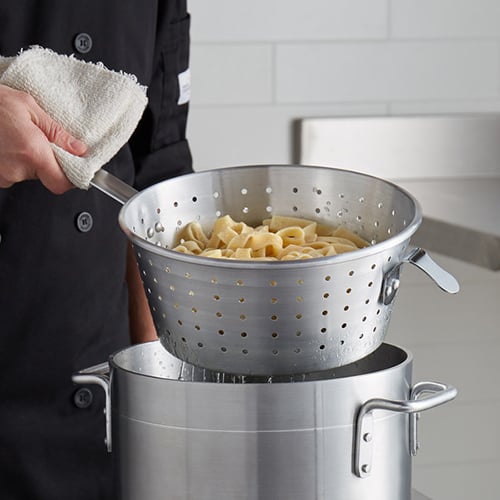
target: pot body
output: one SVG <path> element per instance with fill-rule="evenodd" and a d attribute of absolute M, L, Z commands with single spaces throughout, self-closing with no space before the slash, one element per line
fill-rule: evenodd
<path fill-rule="evenodd" d="M 360 407 L 369 399 L 408 400 L 411 389 L 412 356 L 408 351 L 386 344 L 360 362 L 336 370 L 304 376 L 305 381 L 289 383 L 225 383 L 203 382 L 204 374 L 193 369 L 190 376 L 184 364 L 166 352 L 157 342 L 125 349 L 110 358 L 113 453 L 116 467 L 117 496 L 123 500 L 215 500 L 301 500 L 324 499 L 335 500 L 358 499 L 411 500 L 411 456 L 409 448 L 409 415 L 382 410 L 372 412 L 370 473 L 363 478 L 355 473 L 355 423 Z"/>

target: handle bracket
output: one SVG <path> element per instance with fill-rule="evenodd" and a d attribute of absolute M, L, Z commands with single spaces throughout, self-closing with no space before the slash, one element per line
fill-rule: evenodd
<path fill-rule="evenodd" d="M 420 248 L 414 248 L 404 257 L 401 262 L 386 273 L 383 280 L 380 300 L 385 305 L 391 304 L 394 299 L 400 284 L 400 274 L 401 266 L 405 263 L 410 263 L 426 273 L 442 290 L 451 294 L 457 293 L 460 288 L 458 281 L 449 273 L 442 268 L 428 255 L 426 251 Z"/>
<path fill-rule="evenodd" d="M 108 452 L 112 451 L 111 415 L 110 381 L 109 372 L 109 364 L 106 362 L 82 370 L 73 375 L 72 379 L 74 383 L 85 385 L 90 384 L 98 385 L 104 390 L 105 396 L 105 409 L 104 407 L 106 435 L 105 436 L 105 444 Z"/>
<path fill-rule="evenodd" d="M 410 393 L 409 400 L 395 400 L 376 398 L 368 400 L 360 407 L 355 424 L 355 444 L 353 469 L 356 476 L 363 478 L 370 476 L 372 469 L 372 459 L 375 435 L 373 410 L 383 410 L 410 414 L 410 454 L 415 455 L 418 447 L 417 438 L 417 419 L 420 412 L 439 406 L 455 398 L 457 394 L 457 388 L 438 382 L 420 382 L 413 387 Z M 425 393 L 431 394 L 424 397 L 419 397 Z"/>

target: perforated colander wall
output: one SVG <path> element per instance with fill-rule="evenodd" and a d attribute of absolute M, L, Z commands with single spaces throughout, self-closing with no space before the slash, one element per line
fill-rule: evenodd
<path fill-rule="evenodd" d="M 384 305 L 380 299 L 386 273 L 399 264 L 407 249 L 409 238 L 420 222 L 418 210 L 413 199 L 393 185 L 367 176 L 332 169 L 290 166 L 286 167 L 251 167 L 205 172 L 169 181 L 146 191 L 125 208 L 122 221 L 131 233 L 142 239 L 136 241 L 137 258 L 160 338 L 166 348 L 180 358 L 200 366 L 233 373 L 271 374 L 300 373 L 339 366 L 361 358 L 376 349 L 384 339 L 393 304 Z M 287 263 L 224 261 L 186 256 L 168 250 L 175 242 L 177 232 L 187 223 L 196 220 L 209 229 L 216 218 L 226 214 L 254 225 L 273 214 L 309 218 L 333 225 L 343 225 L 370 241 L 372 246 L 366 249 L 334 257 Z"/>

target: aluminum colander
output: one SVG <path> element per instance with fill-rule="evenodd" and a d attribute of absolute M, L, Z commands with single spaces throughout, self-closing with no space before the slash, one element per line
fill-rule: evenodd
<path fill-rule="evenodd" d="M 98 172 L 92 184 L 125 204 L 119 214 L 119 224 L 134 246 L 137 260 L 160 341 L 167 350 L 180 359 L 197 366 L 221 372 L 251 375 L 283 375 L 313 372 L 343 366 L 365 357 L 382 344 L 388 327 L 399 282 L 401 263 L 410 262 L 423 269 L 443 289 L 452 293 L 458 291 L 458 284 L 454 278 L 435 264 L 423 250 L 409 248 L 410 238 L 421 223 L 421 212 L 417 201 L 407 192 L 390 182 L 356 172 L 331 168 L 293 165 L 276 165 L 227 168 L 190 174 L 164 181 L 137 193 L 126 185 L 118 185 L 115 178 L 103 171 Z M 335 226 L 344 226 L 371 243 L 369 247 L 339 255 L 306 260 L 277 262 L 216 259 L 183 254 L 172 250 L 180 230 L 189 222 L 198 221 L 208 232 L 216 219 L 227 214 L 234 219 L 254 226 L 273 215 L 300 217 Z"/>

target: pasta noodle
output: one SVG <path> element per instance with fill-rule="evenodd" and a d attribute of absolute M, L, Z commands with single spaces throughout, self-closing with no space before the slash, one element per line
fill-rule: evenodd
<path fill-rule="evenodd" d="M 237 222 L 227 215 L 216 219 L 211 232 L 208 236 L 198 222 L 192 222 L 188 224 L 180 231 L 177 243 L 173 250 L 188 254 L 197 255 L 214 258 L 225 258 L 241 260 L 299 260 L 335 255 L 369 246 L 364 239 L 343 227 L 335 227 L 317 223 L 311 220 L 299 218 L 282 216 L 273 216 L 269 219 L 265 219 L 260 226 L 252 227 L 242 222 Z"/>

